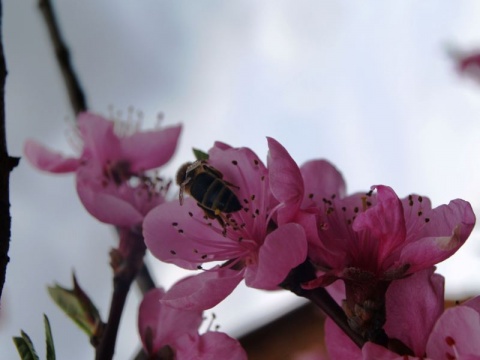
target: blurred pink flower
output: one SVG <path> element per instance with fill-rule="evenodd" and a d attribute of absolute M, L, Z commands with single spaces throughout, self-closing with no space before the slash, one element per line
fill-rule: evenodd
<path fill-rule="evenodd" d="M 43 146 L 33 140 L 28 140 L 25 144 L 24 152 L 28 160 L 38 169 L 54 173 L 62 173 L 75 172 L 77 191 L 82 203 L 89 212 L 100 221 L 119 226 L 131 226 L 138 225 L 149 210 L 164 201 L 163 188 L 164 184 L 156 178 L 149 178 L 145 172 L 163 165 L 171 158 L 175 150 L 181 129 L 180 125 L 152 131 L 131 131 L 125 134 L 119 134 L 115 126 L 120 124 L 89 112 L 78 115 L 77 125 L 79 136 L 83 146 L 79 157 L 66 157 Z"/>
<path fill-rule="evenodd" d="M 293 197 L 280 202 L 273 196 L 270 184 L 271 179 L 280 177 L 286 180 L 285 187 L 289 186 L 288 178 L 297 172 L 300 177 L 299 169 L 282 146 L 273 139 L 268 139 L 270 156 L 283 162 L 284 166 L 281 171 L 273 166 L 267 168 L 249 148 L 232 148 L 224 144 L 218 143 L 210 150 L 208 164 L 221 172 L 225 180 L 234 185 L 232 189 L 242 205 L 242 209 L 236 212 L 226 214 L 226 224 L 222 226 L 219 222 L 205 216 L 204 212 L 192 198 L 187 198 L 182 206 L 176 201 L 162 204 L 151 211 L 145 219 L 143 227 L 146 245 L 156 257 L 163 261 L 175 264 L 188 269 L 196 269 L 206 262 L 221 262 L 223 263 L 198 275 L 187 278 L 171 289 L 165 298 L 174 306 L 189 308 L 204 309 L 214 306 L 225 298 L 238 284 L 244 278 L 247 286 L 262 289 L 276 289 L 285 278 L 291 269 L 306 260 L 307 250 L 306 232 L 301 225 L 285 221 L 281 224 L 276 222 L 277 217 L 284 216 L 294 217 L 299 208 L 301 200 Z"/>
<path fill-rule="evenodd" d="M 477 52 L 472 52 L 469 54 L 454 53 L 453 55 L 455 60 L 457 64 L 458 71 L 463 74 L 467 75 L 472 79 L 480 82 L 480 54 L 477 50 Z"/>
<path fill-rule="evenodd" d="M 197 331 L 203 320 L 201 311 L 195 311 L 179 310 L 165 305 L 160 302 L 165 293 L 162 289 L 156 288 L 146 293 L 139 307 L 138 326 L 140 335 L 145 352 L 153 359 L 175 358 L 177 360 L 196 359 L 201 360 L 226 359 L 241 360 L 248 358 L 238 341 L 221 332 L 209 331 L 201 335 Z"/>

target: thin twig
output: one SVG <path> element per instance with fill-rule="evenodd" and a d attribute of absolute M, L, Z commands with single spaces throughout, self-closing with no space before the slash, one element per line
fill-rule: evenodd
<path fill-rule="evenodd" d="M 65 81 L 71 105 L 76 115 L 87 109 L 86 99 L 82 88 L 70 61 L 70 52 L 62 38 L 52 5 L 49 0 L 39 0 L 39 7 L 45 19 L 54 48 L 57 60 L 62 72 L 63 77 Z"/>
<path fill-rule="evenodd" d="M 10 174 L 14 167 L 18 165 L 19 158 L 8 156 L 6 137 L 5 112 L 5 84 L 7 72 L 2 39 L 3 39 L 2 22 L 3 8 L 0 0 L 0 300 L 1 298 L 6 277 L 6 270 L 9 259 L 8 253 L 9 249 L 11 233 L 10 199 L 9 192 L 9 180 Z"/>

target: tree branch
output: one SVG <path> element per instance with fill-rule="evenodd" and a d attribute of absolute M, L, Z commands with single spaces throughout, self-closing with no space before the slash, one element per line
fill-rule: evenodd
<path fill-rule="evenodd" d="M 10 201 L 9 192 L 9 176 L 14 167 L 18 165 L 19 158 L 15 157 L 10 157 L 7 150 L 5 116 L 5 84 L 7 73 L 6 65 L 3 46 L 3 37 L 2 22 L 3 8 L 0 0 L 0 300 L 2 294 L 6 276 L 6 270 L 9 259 L 8 252 L 10 243 L 11 231 Z"/>
<path fill-rule="evenodd" d="M 70 59 L 70 52 L 62 38 L 52 5 L 49 0 L 39 0 L 39 7 L 43 15 L 48 28 L 49 34 L 55 51 L 56 57 L 62 73 L 67 89 L 71 105 L 76 115 L 86 110 L 87 106 L 85 96 L 79 81 L 73 69 Z"/>

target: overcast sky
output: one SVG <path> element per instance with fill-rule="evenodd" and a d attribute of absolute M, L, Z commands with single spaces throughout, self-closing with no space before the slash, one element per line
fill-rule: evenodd
<path fill-rule="evenodd" d="M 192 158 L 191 147 L 207 150 L 217 139 L 235 146 L 248 146 L 266 159 L 266 135 L 279 140 L 299 163 L 314 158 L 328 158 L 343 172 L 350 192 L 369 189 L 374 184 L 391 185 L 402 198 L 412 192 L 429 196 L 436 207 L 458 197 L 470 201 L 478 215 L 480 208 L 480 85 L 457 74 L 447 49 L 454 47 L 460 50 L 480 49 L 480 3 L 474 0 L 452 1 L 312 1 L 187 1 L 171 0 L 159 1 L 55 1 L 59 20 L 92 111 L 107 114 L 110 105 L 125 112 L 130 105 L 144 112 L 145 126 L 155 123 L 157 112 L 165 113 L 165 124 L 184 123 L 184 129 L 176 156 L 165 170 L 172 177 L 179 165 Z M 56 282 L 69 287 L 72 269 L 105 316 L 110 299 L 111 275 L 108 265 L 108 250 L 116 244 L 113 230 L 87 215 L 78 201 L 72 176 L 52 176 L 35 171 L 24 159 L 11 177 L 12 241 L 0 325 L 0 357 L 8 359 L 17 357 L 11 338 L 22 329 L 31 335 L 42 358 L 44 351 L 42 313 L 50 317 L 59 358 L 84 359 L 93 357 L 86 337 L 51 302 L 44 288 Z M 9 73 L 7 81 L 7 127 L 9 152 L 20 156 L 25 139 L 33 137 L 67 153 L 73 153 L 67 138 L 74 120 L 46 30 L 35 1 L 4 0 L 4 43 Z M 215 311 L 220 328 L 237 336 L 299 303 L 293 295 L 280 292 L 273 294 L 241 287 Z M 464 248 L 438 268 L 446 276 L 447 296 L 454 298 L 480 292 L 480 237 L 477 229 Z M 139 296 L 135 288 L 129 299 L 115 359 L 129 359 L 136 350 L 136 308 Z M 158 282 L 167 287 L 181 274 L 175 268 L 148 259 Z"/>

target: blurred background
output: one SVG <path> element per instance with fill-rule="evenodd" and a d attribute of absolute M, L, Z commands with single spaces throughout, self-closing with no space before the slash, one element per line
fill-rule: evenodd
<path fill-rule="evenodd" d="M 314 158 L 326 158 L 335 164 L 345 176 L 349 192 L 368 190 L 373 183 L 391 185 L 402 198 L 413 192 L 429 196 L 436 207 L 457 197 L 468 200 L 480 215 L 480 84 L 458 74 L 449 52 L 453 48 L 461 52 L 480 49 L 480 3 L 474 0 L 439 1 L 317 1 L 313 0 L 285 1 L 156 0 L 134 1 L 95 0 L 53 1 L 64 37 L 71 50 L 72 60 L 92 111 L 108 115 L 110 105 L 126 114 L 130 106 L 143 112 L 145 128 L 154 125 L 159 111 L 165 115 L 164 125 L 184 123 L 184 129 L 176 155 L 165 169 L 165 175 L 173 177 L 179 165 L 192 159 L 191 147 L 207 150 L 215 140 L 252 148 L 261 158 L 266 159 L 266 136 L 274 137 L 284 145 L 299 164 Z M 117 242 L 112 228 L 96 221 L 84 211 L 76 195 L 73 176 L 53 176 L 35 171 L 24 158 L 11 176 L 12 234 L 9 263 L 0 316 L 0 359 L 18 358 L 11 338 L 23 329 L 32 337 L 41 358 L 44 354 L 43 313 L 49 315 L 59 359 L 86 359 L 94 357 L 85 335 L 51 302 L 45 287 L 57 283 L 70 287 L 72 270 L 105 317 L 108 311 L 111 288 L 111 273 L 108 263 L 108 252 Z M 74 154 L 68 139 L 74 119 L 46 29 L 36 1 L 3 0 L 3 37 L 8 70 L 6 93 L 8 148 L 12 156 L 21 156 L 24 140 L 33 137 L 65 153 Z M 240 286 L 226 301 L 213 310 L 220 329 L 238 338 L 303 303 L 292 294 L 284 292 L 269 293 Z M 480 233 L 477 228 L 465 246 L 455 255 L 437 267 L 446 278 L 446 295 L 450 300 L 480 293 Z M 116 359 L 130 359 L 139 348 L 136 321 L 139 293 L 135 287 L 129 296 L 117 346 Z M 162 265 L 151 257 L 147 260 L 158 283 L 167 288 L 184 273 L 171 265 Z"/>

